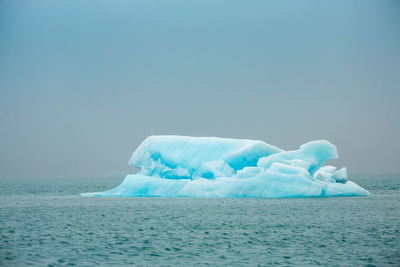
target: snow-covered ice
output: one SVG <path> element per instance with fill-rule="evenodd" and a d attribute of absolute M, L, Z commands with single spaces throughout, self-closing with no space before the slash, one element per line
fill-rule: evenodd
<path fill-rule="evenodd" d="M 221 138 L 211 137 L 169 136 L 151 136 L 145 139 L 132 155 L 129 164 L 141 169 L 140 173 L 127 175 L 122 183 L 117 187 L 109 191 L 81 194 L 85 196 L 114 196 L 205 197 L 231 197 L 235 198 L 256 197 L 274 198 L 281 197 L 355 196 L 369 195 L 368 191 L 348 180 L 346 168 L 337 169 L 332 166 L 323 166 L 326 160 L 338 158 L 336 147 L 328 141 L 322 140 L 314 141 L 301 145 L 299 149 L 290 151 L 285 151 L 262 141 L 254 140 Z"/>

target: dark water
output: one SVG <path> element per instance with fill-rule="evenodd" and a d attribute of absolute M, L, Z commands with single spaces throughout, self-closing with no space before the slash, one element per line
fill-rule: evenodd
<path fill-rule="evenodd" d="M 50 179 L 0 180 L 0 266 L 47 266 L 75 265 L 80 266 L 120 266 L 132 264 L 140 266 L 222 266 L 258 266 L 280 265 L 313 266 L 317 265 L 332 266 L 400 266 L 400 176 L 365 176 L 351 178 L 373 194 L 367 197 L 278 199 L 204 199 L 182 198 L 85 198 L 77 195 L 82 192 L 102 191 L 118 185 L 122 179 Z"/>

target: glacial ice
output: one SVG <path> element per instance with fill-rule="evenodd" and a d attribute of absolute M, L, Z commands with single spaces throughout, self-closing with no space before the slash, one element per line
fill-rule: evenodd
<path fill-rule="evenodd" d="M 176 136 L 151 136 L 145 139 L 132 155 L 128 164 L 142 169 L 139 173 L 127 175 L 122 183 L 114 189 L 103 192 L 83 193 L 82 196 L 124 196 L 147 197 L 230 197 L 235 198 L 258 197 L 272 198 L 285 197 L 355 196 L 369 195 L 369 192 L 353 182 L 347 180 L 347 174 L 346 167 L 338 170 L 332 166 L 323 166 L 326 160 L 338 158 L 336 147 L 329 142 L 324 140 L 312 141 L 302 145 L 297 150 L 285 151 L 262 141 L 254 140 L 207 137 L 198 137 Z"/>

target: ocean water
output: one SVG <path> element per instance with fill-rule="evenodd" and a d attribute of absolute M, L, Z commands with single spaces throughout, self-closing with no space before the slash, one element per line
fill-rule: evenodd
<path fill-rule="evenodd" d="M 184 198 L 86 198 L 78 195 L 82 192 L 104 191 L 118 185 L 123 178 L 39 179 L 0 179 L 0 266 L 63 266 L 67 265 L 86 266 L 122 266 L 126 265 L 147 266 L 287 266 L 400 266 L 400 176 L 358 176 L 351 179 L 370 191 L 372 195 L 365 197 L 302 198 L 290 199 L 206 199 Z"/>

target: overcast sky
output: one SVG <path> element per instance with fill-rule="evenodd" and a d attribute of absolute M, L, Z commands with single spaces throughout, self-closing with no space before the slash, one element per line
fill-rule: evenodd
<path fill-rule="evenodd" d="M 295 149 L 309 140 L 326 139 L 337 145 L 341 159 L 332 164 L 347 167 L 350 174 L 381 174 L 400 173 L 400 103 L 400 1 L 186 1 L 12 1 L 1 0 L 0 5 L 0 177 L 89 177 L 104 176 L 113 171 L 126 170 L 129 157 L 144 138 L 157 134 L 171 134 L 259 139 L 284 149 Z"/>

